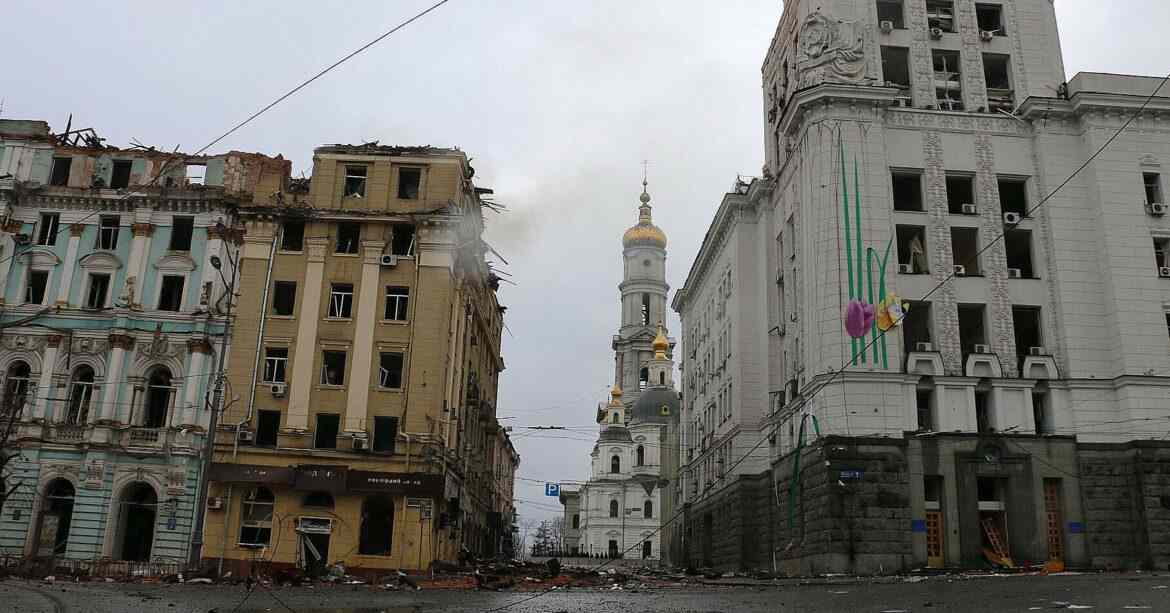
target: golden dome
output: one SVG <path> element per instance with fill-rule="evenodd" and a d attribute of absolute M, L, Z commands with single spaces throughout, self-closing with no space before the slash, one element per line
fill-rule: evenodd
<path fill-rule="evenodd" d="M 652 347 L 655 352 L 655 359 L 666 359 L 666 353 L 669 349 L 669 341 L 665 335 L 663 325 L 659 321 L 658 326 L 657 334 L 652 344 Z"/>
<path fill-rule="evenodd" d="M 620 387 L 616 383 L 611 392 L 611 406 L 620 406 L 623 393 Z"/>
<path fill-rule="evenodd" d="M 644 179 L 643 183 L 644 189 L 639 198 L 641 203 L 639 210 L 639 220 L 638 224 L 628 229 L 623 236 L 623 247 L 640 246 L 650 246 L 665 249 L 667 245 L 666 235 L 661 229 L 652 223 L 651 215 L 650 196 L 646 190 L 647 183 Z"/>

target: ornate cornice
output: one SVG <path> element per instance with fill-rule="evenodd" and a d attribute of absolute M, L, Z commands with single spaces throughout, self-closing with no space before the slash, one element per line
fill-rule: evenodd
<path fill-rule="evenodd" d="M 133 336 L 125 334 L 113 333 L 109 335 L 108 341 L 111 347 L 128 351 L 133 350 L 135 343 L 135 339 Z"/>
<path fill-rule="evenodd" d="M 146 237 L 150 237 L 154 234 L 155 227 L 153 224 L 147 223 L 135 223 L 131 225 L 132 236 L 137 237 L 141 236 Z"/>

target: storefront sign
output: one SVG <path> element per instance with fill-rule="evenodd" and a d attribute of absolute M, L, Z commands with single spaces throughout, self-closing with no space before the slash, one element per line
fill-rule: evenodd
<path fill-rule="evenodd" d="M 302 465 L 295 468 L 294 489 L 306 491 L 323 491 L 336 494 L 344 493 L 346 489 L 348 467 L 342 466 L 325 466 L 321 465 L 315 466 Z"/>
<path fill-rule="evenodd" d="M 392 493 L 407 494 L 415 496 L 436 497 L 442 496 L 444 489 L 444 479 L 439 475 L 412 473 L 391 473 L 364 471 L 348 471 L 348 489 L 353 492 L 376 493 Z"/>
<path fill-rule="evenodd" d="M 208 478 L 212 481 L 234 483 L 265 483 L 275 485 L 289 485 L 293 483 L 293 469 L 286 467 L 279 467 L 243 464 L 219 463 L 213 463 Z"/>

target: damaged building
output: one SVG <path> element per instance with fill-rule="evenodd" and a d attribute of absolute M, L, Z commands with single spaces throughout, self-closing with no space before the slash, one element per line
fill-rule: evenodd
<path fill-rule="evenodd" d="M 122 149 L 106 146 L 92 129 L 53 133 L 45 122 L 4 119 L 0 121 L 0 364 L 4 408 L 18 417 L 13 436 L 7 441 L 18 455 L 7 466 L 4 482 L 14 489 L 0 515 L 0 551 L 7 555 L 78 564 L 100 559 L 141 563 L 183 560 L 188 553 L 199 477 L 199 462 L 209 422 L 208 388 L 215 382 L 217 353 L 225 333 L 228 286 L 241 237 L 233 223 L 233 209 L 256 194 L 280 190 L 280 183 L 259 184 L 253 169 L 266 166 L 288 172 L 287 161 L 255 154 L 192 156 L 139 147 Z"/>
<path fill-rule="evenodd" d="M 763 66 L 766 165 L 761 178 L 739 182 L 723 201 L 675 307 L 682 317 L 682 472 L 677 488 L 686 515 L 676 532 L 682 555 L 690 564 L 798 573 L 888 573 L 914 569 L 1024 566 L 1166 569 L 1170 563 L 1170 269 L 1170 221 L 1164 196 L 1170 159 L 1170 91 L 1160 78 L 1082 72 L 1066 82 L 1051 0 L 834 0 L 788 2 Z M 876 308 L 877 320 L 850 327 L 849 312 L 863 313 L 866 304 Z"/>

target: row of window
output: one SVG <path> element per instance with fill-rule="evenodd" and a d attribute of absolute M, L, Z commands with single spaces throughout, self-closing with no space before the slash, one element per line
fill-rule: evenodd
<path fill-rule="evenodd" d="M 645 449 L 643 445 L 638 445 L 635 452 L 635 464 L 637 467 L 641 467 L 645 466 Z M 615 454 L 611 457 L 610 474 L 617 474 L 621 473 L 621 457 Z"/>
<path fill-rule="evenodd" d="M 1029 354 L 1045 354 L 1041 313 L 1041 306 L 1012 305 L 1011 309 L 1012 323 L 1017 355 L 1021 358 Z M 986 304 L 958 304 L 958 322 L 961 350 L 964 357 L 974 353 L 985 353 L 989 351 L 987 318 L 988 314 Z M 932 303 L 924 301 L 911 302 L 902 325 L 906 351 L 934 351 L 932 340 Z"/>
<path fill-rule="evenodd" d="M 957 24 L 953 0 L 925 0 L 928 28 L 941 30 L 946 33 L 957 33 Z M 1003 8 L 1000 4 L 976 3 L 976 25 L 981 32 L 988 32 L 995 36 L 1008 36 L 1003 13 Z M 905 7 L 903 0 L 876 0 L 877 13 L 879 24 L 886 21 L 892 29 L 906 29 Z"/>
<path fill-rule="evenodd" d="M 415 200 L 420 198 L 420 188 L 422 183 L 423 167 L 404 167 L 397 167 L 398 176 L 397 199 Z M 343 197 L 363 198 L 366 196 L 367 181 L 369 166 L 360 164 L 346 164 L 345 169 L 345 178 L 343 186 Z"/>
<path fill-rule="evenodd" d="M 401 352 L 380 352 L 379 357 L 379 370 L 378 387 L 386 389 L 402 389 L 405 354 Z M 322 363 L 319 381 L 320 385 L 344 386 L 347 360 L 347 352 L 342 350 L 323 350 L 322 355 Z M 266 347 L 265 352 L 265 365 L 263 382 L 268 383 L 285 383 L 288 370 L 289 351 L 287 347 Z"/>
<path fill-rule="evenodd" d="M 609 504 L 609 518 L 616 518 L 620 516 L 619 504 L 617 500 L 611 500 Z M 643 518 L 653 518 L 653 502 L 649 500 L 644 502 L 642 511 L 643 513 Z M 574 516 L 574 529 L 578 529 L 578 516 Z"/>
<path fill-rule="evenodd" d="M 110 180 L 108 185 L 103 185 L 103 181 L 95 175 L 92 186 L 96 188 L 107 187 L 113 189 L 124 189 L 129 187 L 133 164 L 133 160 L 124 160 L 114 159 L 112 163 Z M 48 184 L 54 186 L 67 186 L 72 168 L 73 157 L 53 157 Z M 185 164 L 185 183 L 189 185 L 203 185 L 206 172 L 206 166 L 202 164 Z M 173 184 L 173 178 L 167 176 L 166 183 L 169 186 Z"/>
<path fill-rule="evenodd" d="M 956 50 L 934 49 L 932 53 L 933 86 L 935 93 L 935 103 L 940 110 L 964 111 L 963 95 L 962 54 Z M 988 110 L 1011 112 L 1015 110 L 1015 95 L 1012 84 L 1010 56 L 1002 54 L 982 53 L 983 73 L 987 95 Z M 881 58 L 885 85 L 900 89 L 900 98 L 907 107 L 911 101 L 912 77 L 909 47 L 881 46 Z"/>
<path fill-rule="evenodd" d="M 339 222 L 335 224 L 336 230 L 334 254 L 359 254 L 362 237 L 362 222 Z M 412 224 L 398 223 L 391 225 L 390 255 L 413 256 L 415 248 L 415 229 Z M 304 248 L 305 224 L 304 220 L 288 220 L 282 223 L 280 242 L 280 249 L 284 252 L 302 252 Z"/>
<path fill-rule="evenodd" d="M 186 279 L 184 275 L 165 275 L 161 276 L 157 309 L 161 311 L 179 312 L 182 307 Z M 87 309 L 107 309 L 112 278 L 110 273 L 88 273 L 87 284 L 84 294 L 83 307 Z M 51 271 L 34 269 L 28 271 L 25 287 L 24 303 L 28 304 L 45 305 Z"/>
<path fill-rule="evenodd" d="M 142 395 L 131 400 L 132 405 L 141 407 L 141 412 L 136 412 L 131 416 L 131 420 L 146 428 L 159 428 L 169 426 L 168 419 L 174 399 L 175 388 L 171 371 L 164 366 L 156 366 L 148 371 Z M 66 410 L 61 422 L 74 425 L 81 425 L 89 423 L 98 389 L 93 368 L 87 365 L 79 365 L 71 372 L 68 396 L 64 399 Z M 5 373 L 4 392 L 4 404 L 17 410 L 25 406 L 32 390 L 31 368 L 27 362 L 18 360 L 11 363 Z"/>
<path fill-rule="evenodd" d="M 354 301 L 355 286 L 350 283 L 332 283 L 330 287 L 330 297 L 327 312 L 327 319 L 351 319 Z M 409 315 L 410 289 L 404 286 L 386 286 L 383 319 L 387 321 L 406 322 Z M 293 317 L 295 310 L 297 286 L 296 281 L 274 281 L 273 291 L 272 314 L 278 316 Z"/>
<path fill-rule="evenodd" d="M 386 416 L 374 416 L 370 447 L 374 453 L 391 454 L 395 453 L 397 436 L 399 429 L 399 418 Z M 257 414 L 256 431 L 253 440 L 253 445 L 261 447 L 276 447 L 282 418 L 281 410 L 259 410 Z M 316 417 L 316 425 L 313 442 L 315 449 L 337 449 L 341 415 L 334 413 L 318 413 Z"/>
<path fill-rule="evenodd" d="M 361 507 L 358 546 L 358 555 L 391 556 L 394 527 L 394 501 L 390 496 L 378 495 L 364 498 Z M 257 487 L 244 492 L 238 545 L 250 548 L 276 546 L 271 543 L 275 504 L 275 497 L 269 488 Z M 334 504 L 333 496 L 325 492 L 311 492 L 302 499 L 302 506 L 308 508 L 319 508 L 331 515 Z M 329 563 L 317 554 L 315 559 L 305 561 L 312 566 L 321 566 Z M 306 548 L 307 555 L 314 556 L 316 548 Z"/>
<path fill-rule="evenodd" d="M 174 216 L 170 227 L 171 232 L 168 250 L 178 252 L 190 252 L 194 231 L 194 217 L 186 216 Z M 117 248 L 121 227 L 121 217 L 116 215 L 101 215 L 99 221 L 98 234 L 92 248 L 100 250 L 113 250 Z M 60 224 L 60 212 L 41 213 L 36 232 L 36 244 L 42 246 L 54 246 L 61 231 Z"/>

